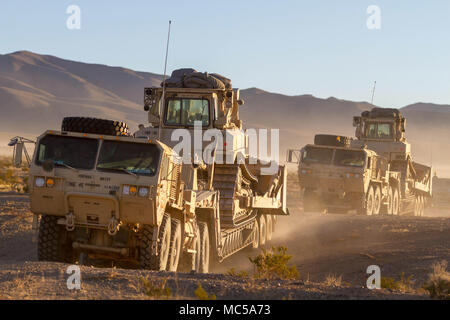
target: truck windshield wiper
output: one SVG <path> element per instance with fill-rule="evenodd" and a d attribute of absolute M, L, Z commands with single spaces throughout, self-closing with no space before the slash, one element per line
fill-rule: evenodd
<path fill-rule="evenodd" d="M 127 170 L 128 169 L 122 168 L 107 168 L 107 170 L 110 170 L 121 171 L 131 175 L 135 177 L 135 178 L 139 178 L 140 177 L 136 174 Z"/>
<path fill-rule="evenodd" d="M 79 170 L 67 164 L 62 161 L 56 161 L 56 159 L 53 163 L 56 165 L 61 165 L 78 173 L 79 171 Z"/>

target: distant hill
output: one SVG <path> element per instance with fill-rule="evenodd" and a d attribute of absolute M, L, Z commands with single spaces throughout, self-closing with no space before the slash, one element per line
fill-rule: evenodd
<path fill-rule="evenodd" d="M 139 72 L 124 68 L 70 61 L 47 55 L 41 55 L 26 51 L 20 51 L 0 56 L 0 145 L 0 153 L 10 152 L 4 145 L 8 137 L 20 133 L 32 137 L 49 128 L 58 129 L 63 116 L 90 116 L 127 121 L 133 131 L 139 123 L 146 123 L 146 115 L 142 107 L 144 86 L 159 86 L 163 76 L 153 73 Z M 312 141 L 315 133 L 334 133 L 353 136 L 352 117 L 372 107 L 369 103 L 348 101 L 335 98 L 321 99 L 310 95 L 288 96 L 276 93 L 272 93 L 255 88 L 241 90 L 241 97 L 245 100 L 245 104 L 241 109 L 241 116 L 246 128 L 280 128 L 281 157 L 283 161 L 286 148 L 299 148 Z M 413 145 L 412 149 L 416 159 L 420 162 L 437 164 L 440 170 L 446 170 L 450 152 L 450 105 L 438 105 L 427 103 L 417 103 L 401 108 L 402 113 L 407 117 L 407 138 Z M 448 173 L 450 177 L 450 164 Z"/>

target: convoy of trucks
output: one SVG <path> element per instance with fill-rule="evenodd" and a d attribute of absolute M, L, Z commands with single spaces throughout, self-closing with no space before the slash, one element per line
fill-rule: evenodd
<path fill-rule="evenodd" d="M 366 111 L 353 119 L 353 123 L 356 128 L 356 139 L 341 136 L 325 135 L 316 135 L 314 145 L 307 145 L 301 150 L 289 150 L 287 162 L 294 162 L 298 163 L 299 180 L 304 192 L 304 208 L 308 211 L 346 212 L 351 209 L 360 214 L 370 215 L 383 213 L 395 215 L 400 214 L 412 214 L 416 216 L 422 216 L 426 207 L 430 202 L 432 190 L 431 167 L 420 164 L 412 161 L 411 146 L 406 140 L 405 136 L 406 120 L 397 109 L 374 108 L 370 111 Z"/>
<path fill-rule="evenodd" d="M 75 262 L 86 256 L 133 262 L 141 268 L 155 270 L 209 272 L 212 264 L 219 262 L 245 248 L 259 248 L 272 238 L 278 216 L 290 215 L 286 204 L 287 186 L 286 166 L 258 161 L 249 156 L 249 140 L 239 116 L 239 108 L 244 103 L 229 79 L 217 74 L 199 73 L 192 69 L 180 69 L 173 72 L 172 77 L 158 87 L 144 88 L 144 110 L 148 112 L 148 126 L 142 125 L 132 135 L 124 122 L 82 117 L 64 117 L 60 131 L 48 130 L 38 137 L 33 157 L 27 157 L 30 164 L 29 179 L 30 203 L 35 225 L 39 223 L 38 260 Z M 289 150 L 287 161 L 297 163 L 305 211 L 345 212 L 352 210 L 365 215 L 392 214 L 411 214 L 422 216 L 432 194 L 431 167 L 412 162 L 411 147 L 405 137 L 406 120 L 397 109 L 374 108 L 354 118 L 353 123 L 356 128 L 356 138 L 334 135 L 316 135 L 314 144 L 309 144 L 300 150 Z M 20 165 L 24 140 L 17 137 L 13 141 L 16 166 Z"/>

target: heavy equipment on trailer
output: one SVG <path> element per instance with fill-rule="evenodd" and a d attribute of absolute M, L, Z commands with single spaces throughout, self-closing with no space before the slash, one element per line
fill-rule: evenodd
<path fill-rule="evenodd" d="M 360 116 L 353 117 L 353 124 L 356 129 L 355 135 L 357 139 L 351 142 L 353 147 L 360 147 L 364 146 L 369 149 L 374 151 L 379 155 L 387 159 L 389 166 L 389 171 L 396 172 L 400 175 L 400 179 L 398 183 L 390 186 L 388 196 L 388 201 L 391 197 L 389 195 L 393 192 L 399 192 L 399 204 L 398 213 L 405 214 L 411 213 L 417 215 L 423 215 L 425 207 L 429 205 L 432 194 L 432 166 L 428 166 L 412 161 L 411 144 L 406 141 L 405 133 L 406 129 L 406 119 L 398 109 L 378 108 L 376 107 L 371 110 L 362 112 Z"/>
<path fill-rule="evenodd" d="M 288 162 L 299 162 L 299 180 L 304 192 L 304 206 L 306 211 L 325 210 L 331 212 L 345 212 L 352 209 L 356 209 L 358 213 L 369 215 L 383 213 L 396 215 L 411 213 L 417 216 L 423 215 L 427 201 L 431 196 L 432 186 L 430 167 L 411 161 L 411 147 L 404 136 L 406 121 L 397 109 L 387 109 L 375 108 L 370 111 L 364 111 L 360 117 L 354 117 L 354 126 L 356 126 L 356 139 L 342 136 L 328 135 L 315 135 L 315 145 L 307 145 L 301 150 L 288 150 Z"/>
<path fill-rule="evenodd" d="M 38 248 L 38 260 L 74 262 L 85 256 L 134 262 L 144 269 L 156 270 L 209 272 L 211 262 L 219 262 L 245 247 L 258 248 L 272 237 L 277 215 L 287 215 L 286 200 L 286 170 L 280 165 L 273 174 L 266 175 L 263 170 L 267 165 L 251 160 L 246 153 L 247 139 L 241 128 L 242 124 L 238 118 L 239 90 L 231 88 L 230 82 L 218 88 L 199 87 L 197 80 L 197 88 L 145 88 L 145 109 L 161 104 L 161 114 L 149 113 L 150 127 L 141 126 L 136 133 L 130 134 L 128 126 L 122 122 L 92 118 L 76 117 L 63 118 L 61 131 L 49 130 L 37 138 L 35 151 L 31 162 L 29 182 L 31 210 L 34 214 L 36 228 L 40 217 Z M 202 133 L 214 128 L 225 137 L 226 148 L 219 148 L 216 143 L 212 153 L 212 162 L 194 159 L 188 150 L 185 155 L 175 152 L 170 133 L 178 129 L 194 130 L 194 119 L 200 119 Z M 225 79 L 214 78 L 219 85 Z M 188 157 L 193 161 L 183 161 Z M 208 74 L 205 79 L 212 80 Z"/>

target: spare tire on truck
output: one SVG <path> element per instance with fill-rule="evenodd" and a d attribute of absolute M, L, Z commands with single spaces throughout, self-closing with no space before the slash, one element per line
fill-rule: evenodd
<path fill-rule="evenodd" d="M 342 147 L 348 147 L 350 144 L 350 138 L 345 136 L 332 135 L 324 134 L 316 134 L 314 140 L 314 144 L 317 145 L 331 146 Z"/>
<path fill-rule="evenodd" d="M 128 126 L 125 122 L 108 120 L 95 118 L 83 117 L 65 117 L 62 122 L 61 130 L 64 131 L 85 133 L 98 134 L 117 136 L 128 136 L 130 135 Z"/>

